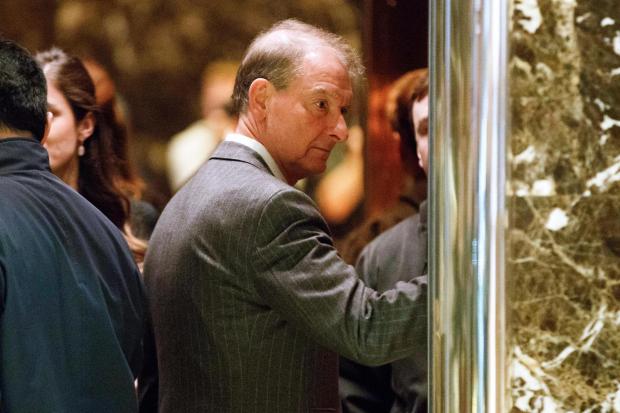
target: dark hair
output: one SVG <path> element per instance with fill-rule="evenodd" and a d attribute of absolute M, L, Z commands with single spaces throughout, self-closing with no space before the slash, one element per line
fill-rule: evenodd
<path fill-rule="evenodd" d="M 41 70 L 29 52 L 14 42 L 9 40 L 0 38 L 0 129 L 5 129 L 31 132 L 35 138 L 41 141 L 45 133 L 47 110 L 47 91 L 45 78 Z"/>
<path fill-rule="evenodd" d="M 428 95 L 428 70 L 424 68 L 407 72 L 396 80 L 392 85 L 388 94 L 388 98 L 386 106 L 386 114 L 392 129 L 400 135 L 401 139 L 401 145 L 404 145 L 404 149 L 416 154 L 416 148 L 415 133 L 412 116 L 412 111 L 413 103 L 422 99 Z"/>
<path fill-rule="evenodd" d="M 127 197 L 120 189 L 115 181 L 118 168 L 118 162 L 112 147 L 112 128 L 106 121 L 96 103 L 95 88 L 92 80 L 81 61 L 77 57 L 71 56 L 56 47 L 47 51 L 38 53 L 35 57 L 42 68 L 46 78 L 54 84 L 68 101 L 77 122 L 83 120 L 88 113 L 92 113 L 95 118 L 95 127 L 92 136 L 84 141 L 85 154 L 79 158 L 78 191 L 114 223 L 118 228 L 122 230 L 129 214 L 129 201 Z"/>
<path fill-rule="evenodd" d="M 237 73 L 232 99 L 235 112 L 241 114 L 247 109 L 249 87 L 256 78 L 263 78 L 271 82 L 277 90 L 286 89 L 293 77 L 299 73 L 304 55 L 313 48 L 319 46 L 328 47 L 334 51 L 348 71 L 352 84 L 356 87 L 363 77 L 364 69 L 358 54 L 340 36 L 291 18 L 275 24 L 266 31 L 258 35 L 250 45 L 245 54 Z"/>
<path fill-rule="evenodd" d="M 96 103 L 99 108 L 103 118 L 104 123 L 110 127 L 112 132 L 111 144 L 116 160 L 117 174 L 114 178 L 117 185 L 126 195 L 137 199 L 141 198 L 144 183 L 135 171 L 130 160 L 129 151 L 129 127 L 125 112 L 117 98 L 116 85 L 105 68 L 92 58 L 82 58 L 81 60 L 94 83 L 95 89 Z"/>

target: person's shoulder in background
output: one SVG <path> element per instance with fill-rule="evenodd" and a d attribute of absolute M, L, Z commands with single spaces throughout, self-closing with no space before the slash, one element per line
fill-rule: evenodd
<path fill-rule="evenodd" d="M 153 205 L 145 201 L 141 200 L 131 199 L 131 205 L 130 224 L 132 233 L 137 237 L 144 240 L 149 240 L 159 217 L 160 213 Z"/>

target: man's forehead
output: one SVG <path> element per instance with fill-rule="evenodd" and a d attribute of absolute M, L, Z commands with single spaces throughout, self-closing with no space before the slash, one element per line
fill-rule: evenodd
<path fill-rule="evenodd" d="M 330 94 L 338 93 L 345 95 L 352 92 L 352 84 L 348 72 L 344 66 L 338 62 L 333 60 L 325 60 L 317 56 L 313 58 L 305 60 L 298 77 L 301 85 L 306 89 L 310 89 L 314 91 Z"/>

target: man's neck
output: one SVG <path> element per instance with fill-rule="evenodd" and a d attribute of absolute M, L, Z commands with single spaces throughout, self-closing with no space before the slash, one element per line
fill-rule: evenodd
<path fill-rule="evenodd" d="M 0 139 L 13 138 L 27 138 L 34 139 L 32 133 L 25 131 L 0 128 Z"/>
<path fill-rule="evenodd" d="M 284 178 L 289 185 L 294 186 L 299 179 L 290 176 L 280 161 L 271 153 L 268 142 L 261 138 L 260 127 L 248 117 L 242 114 L 239 119 L 235 133 L 243 135 L 260 142 L 270 154 L 277 165 Z"/>

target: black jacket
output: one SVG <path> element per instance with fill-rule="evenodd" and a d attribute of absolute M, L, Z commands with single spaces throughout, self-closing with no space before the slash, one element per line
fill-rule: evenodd
<path fill-rule="evenodd" d="M 121 233 L 106 217 L 74 190 L 63 183 L 50 172 L 47 152 L 37 141 L 21 138 L 0 139 L 0 412 L 11 412 L 136 412 L 137 406 L 133 381 L 141 366 L 144 303 L 143 289 L 137 268 Z"/>

